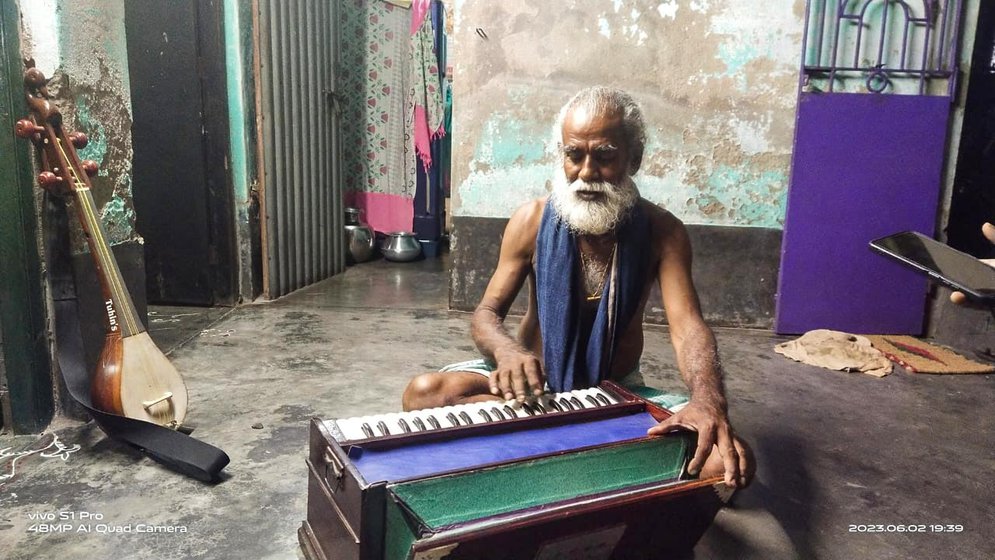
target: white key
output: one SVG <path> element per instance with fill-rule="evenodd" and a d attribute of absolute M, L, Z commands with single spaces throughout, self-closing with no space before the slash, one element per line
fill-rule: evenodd
<path fill-rule="evenodd" d="M 419 417 L 422 419 L 426 429 L 430 431 L 444 427 L 444 419 L 438 417 L 438 413 L 439 409 L 428 409 L 419 412 Z"/>
<path fill-rule="evenodd" d="M 367 439 L 369 436 L 363 431 L 362 427 L 364 423 L 367 423 L 368 417 L 357 417 L 355 418 L 345 419 L 337 421 L 337 423 L 344 436 L 349 440 Z"/>
<path fill-rule="evenodd" d="M 379 435 L 380 431 L 379 426 L 381 421 L 385 427 L 386 427 L 390 435 L 395 435 L 405 433 L 397 420 L 403 415 L 399 413 L 389 413 L 377 416 L 377 426 L 373 426 Z"/>
<path fill-rule="evenodd" d="M 476 413 L 474 409 L 479 407 L 473 404 L 464 404 L 455 406 L 455 414 L 459 420 L 461 426 L 472 425 L 483 421 Z"/>
<path fill-rule="evenodd" d="M 434 410 L 434 415 L 442 425 L 442 427 L 448 428 L 449 427 L 457 427 L 460 425 L 458 420 L 454 422 L 449 416 L 454 413 L 455 406 L 447 406 L 435 409 Z"/>

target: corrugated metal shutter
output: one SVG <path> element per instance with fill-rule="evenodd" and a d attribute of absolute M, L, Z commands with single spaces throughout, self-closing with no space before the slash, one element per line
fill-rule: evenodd
<path fill-rule="evenodd" d="M 338 34 L 336 0 L 257 0 L 260 97 L 262 182 L 263 292 L 271 299 L 344 271 L 345 257 L 337 104 L 335 97 L 336 38 Z"/>

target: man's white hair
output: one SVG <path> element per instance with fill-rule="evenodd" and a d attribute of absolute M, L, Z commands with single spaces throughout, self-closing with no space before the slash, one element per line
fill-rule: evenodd
<path fill-rule="evenodd" d="M 624 139 L 631 158 L 628 175 L 634 175 L 640 167 L 646 142 L 646 133 L 645 124 L 640 107 L 629 94 L 617 88 L 602 86 L 593 86 L 584 89 L 573 96 L 560 110 L 554 130 L 555 145 L 562 147 L 562 128 L 567 115 L 573 109 L 582 107 L 595 115 L 621 115 Z M 562 148 L 558 156 L 563 157 Z"/>

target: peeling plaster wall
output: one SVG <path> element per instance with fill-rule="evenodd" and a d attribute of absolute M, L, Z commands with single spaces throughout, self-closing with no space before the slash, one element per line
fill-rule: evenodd
<path fill-rule="evenodd" d="M 546 3 L 512 0 L 499 3 L 455 1 L 455 38 L 452 52 L 455 68 L 453 210 L 455 217 L 508 217 L 521 204 L 548 191 L 555 158 L 554 121 L 560 107 L 577 89 L 594 84 L 616 85 L 630 92 L 642 104 L 648 123 L 649 140 L 643 166 L 636 179 L 643 196 L 669 209 L 688 224 L 782 227 L 793 133 L 798 69 L 804 11 L 804 0 L 612 0 L 572 0 Z"/>
<path fill-rule="evenodd" d="M 33 57 L 44 74 L 51 79 L 49 90 L 64 116 L 67 130 L 85 132 L 89 138 L 89 145 L 79 151 L 80 158 L 96 160 L 100 167 L 99 174 L 91 179 L 95 201 L 100 209 L 110 245 L 142 240 L 135 231 L 135 214 L 132 201 L 132 177 L 131 106 L 124 21 L 124 0 L 22 0 L 19 4 L 22 17 L 22 52 L 25 57 Z M 85 243 L 78 234 L 74 242 L 74 252 L 83 252 Z"/>

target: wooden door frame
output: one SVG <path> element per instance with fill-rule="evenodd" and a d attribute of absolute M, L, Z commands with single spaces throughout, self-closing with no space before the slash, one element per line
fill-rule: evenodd
<path fill-rule="evenodd" d="M 5 70 L 0 77 L 0 167 L 5 188 L 0 188 L 0 260 L 5 264 L 0 267 L 0 322 L 4 368 L 0 368 L 0 392 L 4 414 L 3 429 L 21 433 L 39 432 L 47 426 L 54 414 L 52 368 L 39 253 L 37 243 L 38 221 L 33 192 L 34 184 L 30 154 L 30 143 L 16 137 L 13 131 L 14 123 L 27 114 L 22 85 L 23 65 L 21 61 L 19 34 L 19 14 L 16 2 L 1 2 L 0 8 L 0 55 Z"/>
<path fill-rule="evenodd" d="M 209 226 L 212 239 L 214 291 L 215 304 L 230 305 L 237 303 L 239 292 L 236 281 L 240 273 L 236 246 L 233 180 L 229 164 L 231 157 L 225 35 L 224 0 L 212 0 L 207 2 L 197 1 L 196 6 L 197 14 L 198 70 L 202 84 L 203 98 L 202 104 L 205 132 L 204 153 L 208 185 L 208 202 Z"/>

